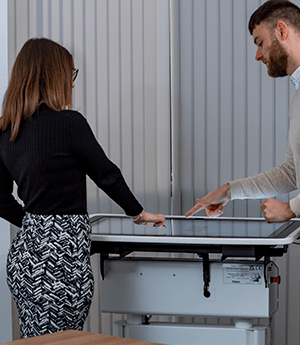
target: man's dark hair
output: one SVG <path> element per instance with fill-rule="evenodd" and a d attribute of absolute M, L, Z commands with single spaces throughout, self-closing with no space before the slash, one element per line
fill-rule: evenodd
<path fill-rule="evenodd" d="M 251 15 L 248 26 L 251 36 L 253 33 L 254 28 L 262 22 L 266 23 L 270 31 L 275 28 L 279 20 L 281 20 L 291 25 L 300 32 L 300 8 L 293 3 L 287 0 L 269 0 L 262 5 Z"/>

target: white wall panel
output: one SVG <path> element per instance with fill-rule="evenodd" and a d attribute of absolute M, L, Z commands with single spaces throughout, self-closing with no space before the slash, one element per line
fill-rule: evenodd
<path fill-rule="evenodd" d="M 155 34 L 154 47 L 157 47 L 156 69 L 157 87 L 155 91 L 156 99 L 156 112 L 155 117 L 156 125 L 154 129 L 154 136 L 156 143 L 156 166 L 152 167 L 148 163 L 148 169 L 152 169 L 152 173 L 156 174 L 156 182 L 153 195 L 157 195 L 157 210 L 159 213 L 164 212 L 172 213 L 171 196 L 171 155 L 171 116 L 170 101 L 171 99 L 170 84 L 170 14 L 169 1 L 157 1 L 157 28 Z M 153 137 L 149 138 L 149 140 L 153 140 Z M 167 169 L 168 173 L 164 173 Z M 146 195 L 148 196 L 148 191 Z"/>
<path fill-rule="evenodd" d="M 220 159 L 219 168 L 223 178 L 218 181 L 220 185 L 225 181 L 231 180 L 233 173 L 233 168 L 232 164 L 233 160 L 233 152 L 232 148 L 233 142 L 233 119 L 232 115 L 233 103 L 232 90 L 233 86 L 234 66 L 233 57 L 234 53 L 232 48 L 233 46 L 233 22 L 231 18 L 233 11 L 233 4 L 231 0 L 226 0 L 224 1 L 220 1 L 220 24 L 220 54 L 219 58 L 220 72 L 219 90 L 221 90 L 219 98 L 220 108 Z M 227 205 L 227 212 L 232 213 L 233 204 L 231 203 Z"/>
<path fill-rule="evenodd" d="M 233 1 L 233 32 L 233 45 L 229 48 L 233 49 L 233 83 L 232 88 L 233 106 L 232 110 L 233 138 L 232 146 L 233 154 L 233 162 L 232 160 L 233 170 L 232 179 L 236 179 L 246 175 L 246 162 L 247 152 L 246 131 L 247 127 L 246 116 L 246 111 L 245 107 L 246 103 L 246 85 L 245 81 L 246 69 L 246 58 L 247 54 L 246 47 L 246 40 L 249 35 L 247 35 L 246 27 L 247 19 L 245 15 L 245 1 Z M 246 213 L 246 202 L 242 201 L 234 204 L 233 215 L 241 215 Z"/>
<path fill-rule="evenodd" d="M 247 88 L 247 100 L 246 104 L 247 120 L 247 140 L 246 144 L 249 151 L 251 147 L 251 155 L 247 155 L 246 160 L 246 172 L 247 176 L 251 176 L 261 172 L 261 162 L 260 158 L 261 152 L 261 119 L 260 108 L 261 104 L 260 100 L 261 94 L 260 82 L 261 66 L 254 58 L 255 49 L 253 41 L 247 31 L 248 38 L 247 41 L 247 68 L 244 80 Z M 251 217 L 260 217 L 260 210 L 258 206 L 258 202 L 250 200 L 247 203 L 247 215 Z M 246 24 L 255 9 L 259 7 L 260 1 L 256 0 L 251 2 L 246 2 L 247 10 L 247 18 L 245 22 Z M 258 157 L 255 159 L 252 157 Z"/>

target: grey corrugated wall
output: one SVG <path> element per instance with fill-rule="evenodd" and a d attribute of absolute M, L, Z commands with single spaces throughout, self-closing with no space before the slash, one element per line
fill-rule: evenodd
<path fill-rule="evenodd" d="M 159 212 L 167 214 L 171 213 L 170 158 L 170 145 L 169 28 L 168 0 L 9 0 L 8 4 L 9 28 L 9 70 L 11 70 L 15 57 L 26 40 L 32 37 L 46 37 L 52 39 L 65 46 L 73 54 L 76 67 L 80 69 L 74 92 L 74 107 L 85 115 L 97 138 L 107 154 L 121 169 L 129 185 L 148 212 Z M 115 204 L 88 179 L 88 212 L 122 213 L 121 209 Z M 100 333 L 99 300 L 99 290 L 96 289 L 90 317 L 85 328 Z M 111 316 L 103 315 L 102 322 L 104 334 L 110 332 Z M 94 255 L 93 260 L 95 276 L 97 287 L 99 282 L 99 258 Z"/>
<path fill-rule="evenodd" d="M 283 162 L 287 143 L 289 121 L 288 116 L 289 103 L 294 91 L 289 82 L 289 78 L 273 79 L 269 77 L 265 66 L 255 60 L 256 47 L 247 29 L 248 20 L 255 9 L 265 1 L 253 0 L 171 0 L 171 25 L 172 33 L 170 42 L 172 46 L 171 87 L 173 130 L 176 140 L 173 140 L 173 164 L 177 169 L 173 171 L 174 212 L 181 214 L 187 211 L 195 202 L 196 197 L 200 197 L 231 180 L 252 175 L 271 168 Z M 282 280 L 280 287 L 279 309 L 272 319 L 272 331 L 269 337 L 274 345 L 295 345 L 300 343 L 299 282 L 300 277 L 299 260 L 299 246 L 291 245 L 288 254 L 275 260 L 280 269 Z M 241 216 L 260 217 L 260 200 L 239 201 L 228 203 L 223 216 Z M 278 198 L 286 203 L 290 196 L 284 195 Z M 258 319 L 257 324 L 267 322 Z M 214 320 L 220 324 L 225 320 Z M 294 2 L 300 4 L 299 0 Z"/>
<path fill-rule="evenodd" d="M 80 69 L 74 92 L 74 106 L 86 116 L 100 142 L 110 158 L 121 167 L 126 179 L 147 210 L 155 212 L 181 214 L 190 208 L 198 197 L 233 179 L 255 174 L 283 162 L 286 145 L 288 126 L 288 105 L 293 93 L 287 78 L 275 80 L 268 77 L 264 66 L 254 60 L 255 48 L 252 38 L 247 31 L 247 23 L 251 14 L 262 2 L 257 0 L 8 0 L 9 10 L 9 70 L 22 44 L 30 37 L 42 36 L 54 39 L 68 48 L 74 55 L 76 67 Z M 299 253 L 296 246 L 291 246 L 288 255 L 277 260 L 283 280 L 280 289 L 280 308 L 273 319 L 273 345 L 291 345 L 300 343 Z M 90 212 L 105 212 L 120 213 L 120 209 L 112 203 L 89 180 L 88 185 L 88 207 Z M 227 205 L 225 216 L 260 216 L 259 201 L 238 201 Z M 100 331 L 99 298 L 96 290 L 90 318 L 85 329 L 96 332 Z M 112 316 L 102 315 L 102 330 L 109 333 Z M 98 272 L 98 257 L 93 258 L 95 270 Z M 200 318 L 191 321 L 204 322 L 209 320 Z M 280 200 L 287 201 L 289 196 L 282 196 Z"/>

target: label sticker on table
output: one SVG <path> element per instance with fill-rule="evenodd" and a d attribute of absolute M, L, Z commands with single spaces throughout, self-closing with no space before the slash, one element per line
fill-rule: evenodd
<path fill-rule="evenodd" d="M 263 264 L 223 264 L 223 282 L 226 284 L 235 284 L 239 285 L 254 284 L 262 284 L 263 280 Z"/>

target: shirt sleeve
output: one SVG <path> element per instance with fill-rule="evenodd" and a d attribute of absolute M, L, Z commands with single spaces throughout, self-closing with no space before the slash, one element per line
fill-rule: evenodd
<path fill-rule="evenodd" d="M 1 160 L 0 161 L 0 191 L 1 189 L 0 198 L 0 216 L 14 225 L 21 228 L 24 215 L 25 217 L 25 212 L 22 207 L 13 196 L 13 180 L 10 175 L 10 174 Z"/>
<path fill-rule="evenodd" d="M 73 112 L 72 119 L 72 141 L 71 143 L 72 149 L 78 160 L 82 168 L 85 172 L 96 184 L 100 188 L 115 202 L 122 208 L 127 215 L 134 216 L 142 212 L 143 208 L 132 193 L 125 180 L 119 168 L 110 160 L 109 160 L 93 133 L 85 118 L 79 112 Z"/>
<path fill-rule="evenodd" d="M 276 196 L 280 194 L 287 193 L 297 189 L 296 171 L 292 151 L 288 142 L 288 145 L 284 163 L 265 172 L 263 172 L 254 176 L 229 182 L 231 191 L 231 199 L 256 199 L 272 197 Z M 300 200 L 298 197 L 299 203 L 299 212 L 300 210 Z M 292 209 L 295 214 L 294 210 Z"/>

